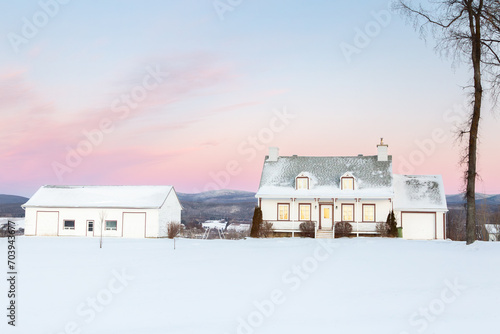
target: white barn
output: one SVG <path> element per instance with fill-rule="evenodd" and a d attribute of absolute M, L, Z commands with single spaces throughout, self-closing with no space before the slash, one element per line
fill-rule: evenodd
<path fill-rule="evenodd" d="M 377 146 L 378 154 L 373 156 L 313 157 L 297 156 L 279 156 L 279 148 L 270 148 L 269 156 L 265 158 L 259 189 L 256 195 L 264 220 L 272 223 L 274 231 L 293 236 L 296 232 L 300 232 L 300 224 L 307 221 L 313 221 L 316 227 L 316 236 L 330 238 L 334 237 L 334 228 L 338 222 L 349 222 L 353 228 L 352 233 L 359 235 L 377 234 L 376 225 L 381 222 L 385 222 L 390 211 L 394 210 L 399 227 L 402 227 L 403 237 L 407 239 L 445 239 L 447 205 L 441 176 L 420 176 L 394 175 L 392 169 L 392 156 L 388 155 L 388 146 L 382 142 Z"/>
<path fill-rule="evenodd" d="M 180 223 L 182 207 L 173 186 L 43 186 L 22 206 L 25 210 L 25 236 L 80 236 L 93 237 L 100 236 L 102 229 L 104 237 L 146 238 L 167 237 L 167 225 L 172 222 Z"/>

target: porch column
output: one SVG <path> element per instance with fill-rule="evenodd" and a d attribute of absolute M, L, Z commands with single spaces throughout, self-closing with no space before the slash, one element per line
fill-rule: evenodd
<path fill-rule="evenodd" d="M 359 236 L 359 204 L 360 200 L 361 199 L 357 198 L 355 200 L 355 214 L 356 230 L 356 234 L 358 238 Z"/>

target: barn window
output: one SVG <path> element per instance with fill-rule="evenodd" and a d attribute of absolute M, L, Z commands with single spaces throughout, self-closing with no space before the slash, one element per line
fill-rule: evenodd
<path fill-rule="evenodd" d="M 106 230 L 117 230 L 117 221 L 115 220 L 108 220 L 110 221 L 106 221 Z"/>
<path fill-rule="evenodd" d="M 299 214 L 300 220 L 310 221 L 311 219 L 311 204 L 299 204 Z"/>
<path fill-rule="evenodd" d="M 75 220 L 64 220 L 64 229 L 67 230 L 74 230 L 75 228 Z"/>
<path fill-rule="evenodd" d="M 375 204 L 363 204 L 363 221 L 366 222 L 374 222 L 375 220 Z"/>
<path fill-rule="evenodd" d="M 342 190 L 354 190 L 354 178 L 352 177 L 342 177 L 341 182 L 341 186 Z"/>
<path fill-rule="evenodd" d="M 302 189 L 309 189 L 309 178 L 307 177 L 297 177 L 296 180 L 296 188 L 297 190 Z"/>
<path fill-rule="evenodd" d="M 290 205 L 286 203 L 282 203 L 284 204 L 278 204 L 278 220 L 289 220 L 289 211 Z"/>

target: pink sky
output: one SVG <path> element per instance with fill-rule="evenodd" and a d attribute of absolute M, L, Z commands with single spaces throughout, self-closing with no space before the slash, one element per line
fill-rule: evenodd
<path fill-rule="evenodd" d="M 453 133 L 464 120 L 464 89 L 470 75 L 466 66 L 454 68 L 421 41 L 416 33 L 394 14 L 386 27 L 349 62 L 341 52 L 341 43 L 353 43 L 356 32 L 375 19 L 369 13 L 385 10 L 386 1 L 338 5 L 325 2 L 312 8 L 298 2 L 242 5 L 222 22 L 211 6 L 199 7 L 196 2 L 176 3 L 158 2 L 148 8 L 128 1 L 113 17 L 106 15 L 113 6 L 105 4 L 72 3 L 17 52 L 6 44 L 6 53 L 2 55 L 0 102 L 0 149 L 2 153 L 0 193 L 30 196 L 43 184 L 168 184 L 185 193 L 217 188 L 257 191 L 263 161 L 269 146 L 278 146 L 282 155 L 374 155 L 381 136 L 388 145 L 395 173 L 442 174 L 447 194 L 461 192 L 463 168 L 459 166 L 460 148 Z M 487 103 L 484 109 L 481 127 L 478 192 L 500 193 L 499 162 L 496 145 L 500 142 L 497 118 Z M 1 24 L 5 31 L 18 32 L 21 18 L 37 10 L 37 2 L 10 4 L 9 15 Z"/>

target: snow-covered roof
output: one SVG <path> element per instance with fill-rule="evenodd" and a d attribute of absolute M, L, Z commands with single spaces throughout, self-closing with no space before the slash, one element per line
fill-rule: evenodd
<path fill-rule="evenodd" d="M 163 204 L 171 191 L 175 191 L 172 186 L 57 186 L 47 185 L 40 188 L 22 207 L 58 207 L 105 208 L 160 208 Z"/>
<path fill-rule="evenodd" d="M 223 220 L 207 220 L 207 221 L 202 223 L 202 227 L 206 229 L 212 229 L 223 230 L 226 228 L 227 224 L 228 223 Z"/>
<path fill-rule="evenodd" d="M 325 197 L 353 198 L 358 197 L 393 197 L 392 182 L 392 157 L 388 156 L 388 161 L 379 161 L 377 156 L 320 157 L 289 156 L 281 156 L 275 161 L 265 160 L 259 188 L 256 197 L 279 196 L 289 196 L 306 198 Z M 355 190 L 341 190 L 340 185 L 341 177 L 347 173 L 351 174 L 355 179 Z M 310 189 L 295 190 L 295 178 L 300 175 L 310 177 Z"/>
<path fill-rule="evenodd" d="M 403 175 L 393 174 L 394 192 L 394 208 L 397 210 L 412 210 L 416 211 L 435 210 L 442 210 L 447 211 L 447 205 L 443 182 L 440 175 Z"/>

